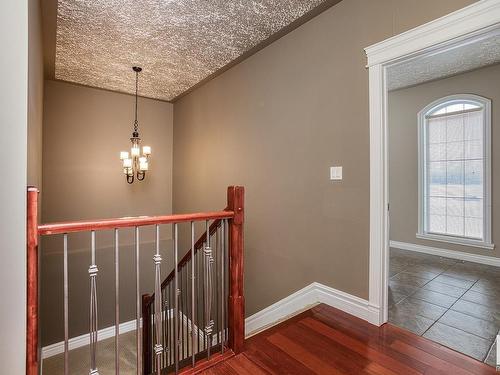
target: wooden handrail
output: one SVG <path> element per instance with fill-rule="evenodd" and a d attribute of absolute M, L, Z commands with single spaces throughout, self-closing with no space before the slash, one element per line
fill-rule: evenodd
<path fill-rule="evenodd" d="M 128 217 L 89 221 L 80 221 L 57 223 L 43 224 L 38 226 L 38 235 L 49 235 L 67 233 L 98 230 L 106 230 L 127 227 L 144 226 L 149 225 L 164 224 L 221 219 L 228 219 L 234 217 L 234 212 L 230 211 L 218 211 L 212 212 L 172 215 L 160 216 L 150 216 Z"/>

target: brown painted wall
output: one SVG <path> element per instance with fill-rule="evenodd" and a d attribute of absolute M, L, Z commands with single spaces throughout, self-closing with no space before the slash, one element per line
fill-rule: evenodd
<path fill-rule="evenodd" d="M 119 151 L 129 149 L 134 115 L 134 96 L 121 94 L 54 81 L 45 81 L 43 156 L 43 221 L 48 222 L 130 216 L 168 214 L 172 212 L 172 149 L 173 105 L 165 102 L 139 98 L 139 118 L 140 132 L 144 142 L 152 147 L 151 171 L 144 182 L 128 185 L 122 172 Z M 62 313 L 62 239 L 60 235 L 42 242 L 42 289 L 41 293 L 42 345 L 47 345 L 63 339 Z M 88 332 L 88 306 L 89 286 L 87 269 L 90 263 L 90 235 L 69 235 L 70 313 L 70 337 Z M 99 304 L 99 327 L 103 328 L 114 324 L 114 297 L 113 238 L 110 232 L 99 232 L 97 236 L 97 252 Z M 135 280 L 132 230 L 122 230 L 120 235 L 121 251 L 121 322 L 134 319 L 135 305 Z M 141 230 L 141 283 L 143 292 L 151 292 L 153 287 L 153 234 L 151 229 Z M 166 253 L 170 246 L 171 228 L 161 228 L 162 250 L 165 261 L 163 269 L 165 275 L 173 267 Z"/>
<path fill-rule="evenodd" d="M 471 72 L 409 88 L 394 91 L 389 94 L 389 162 L 391 215 L 390 228 L 390 240 L 417 244 L 490 256 L 500 257 L 500 250 L 498 246 L 493 251 L 432 241 L 417 239 L 415 235 L 418 229 L 418 112 L 427 105 L 440 98 L 453 94 L 468 93 L 483 96 L 492 100 L 492 241 L 497 244 L 500 239 L 500 184 L 500 174 L 497 169 L 500 164 L 500 153 L 497 148 L 500 143 L 500 88 L 498 84 L 500 76 L 500 64 Z"/>
<path fill-rule="evenodd" d="M 30 0 L 29 5 L 28 46 L 28 57 L 29 61 L 28 66 L 28 157 L 27 163 L 28 173 L 27 180 L 29 185 L 34 185 L 41 188 L 42 180 L 42 133 L 43 111 L 43 89 L 44 83 L 43 60 L 43 52 L 41 14 L 40 4 L 39 0 Z"/>
<path fill-rule="evenodd" d="M 317 281 L 363 298 L 368 298 L 369 196 L 369 145 L 368 76 L 364 47 L 474 2 L 470 0 L 344 0 L 256 54 L 176 102 L 174 116 L 174 213 L 224 206 L 225 200 L 225 186 L 238 183 L 246 187 L 246 218 L 245 291 L 247 304 L 246 315 L 251 315 L 312 282 Z M 344 179 L 341 183 L 329 181 L 329 166 L 343 165 Z"/>

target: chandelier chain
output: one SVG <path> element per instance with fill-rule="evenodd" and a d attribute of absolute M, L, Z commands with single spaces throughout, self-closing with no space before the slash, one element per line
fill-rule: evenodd
<path fill-rule="evenodd" d="M 138 113 L 138 73 L 140 72 L 136 71 L 135 70 L 136 75 L 136 79 L 135 96 L 135 115 L 134 128 L 134 132 L 137 133 L 138 131 L 138 119 L 137 121 Z"/>

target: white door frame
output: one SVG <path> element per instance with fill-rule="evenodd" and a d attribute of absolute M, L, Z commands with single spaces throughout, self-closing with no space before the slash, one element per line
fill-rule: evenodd
<path fill-rule="evenodd" d="M 481 0 L 467 7 L 371 46 L 364 49 L 368 57 L 370 122 L 370 240 L 369 281 L 369 306 L 374 311 L 378 311 L 378 325 L 384 324 L 388 319 L 388 265 L 389 243 L 388 194 L 387 89 L 387 68 L 394 64 L 435 52 L 444 48 L 487 33 L 496 28 L 500 28 L 500 0 Z"/>

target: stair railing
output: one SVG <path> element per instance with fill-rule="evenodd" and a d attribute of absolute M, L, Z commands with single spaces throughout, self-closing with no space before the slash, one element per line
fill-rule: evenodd
<path fill-rule="evenodd" d="M 96 260 L 96 231 L 114 230 L 115 271 L 115 374 L 119 374 L 119 238 L 119 228 L 134 228 L 135 246 L 135 274 L 137 375 L 160 374 L 171 370 L 177 373 L 196 373 L 242 351 L 244 335 L 243 248 L 244 187 L 228 187 L 228 207 L 223 211 L 177 215 L 124 218 L 37 225 L 37 189 L 31 186 L 28 190 L 27 239 L 28 272 L 27 297 L 27 375 L 38 375 L 40 366 L 38 340 L 39 323 L 38 304 L 38 241 L 40 236 L 63 235 L 64 375 L 69 374 L 68 279 L 68 233 L 89 232 L 91 261 L 88 269 L 90 289 L 89 324 L 90 365 L 89 375 L 98 374 L 96 356 L 98 339 L 97 302 L 98 264 Z M 140 229 L 144 226 L 155 226 L 155 249 L 152 272 L 155 276 L 155 291 L 151 296 L 140 296 Z M 171 224 L 173 228 L 173 244 L 174 270 L 165 281 L 161 282 L 160 228 L 161 224 Z M 195 256 L 191 258 L 193 252 L 189 251 L 179 263 L 178 258 L 179 227 L 181 223 L 191 223 L 191 241 Z M 203 222 L 207 229 L 204 239 L 194 242 L 195 222 Z M 203 304 L 203 318 L 194 316 L 198 302 Z M 182 358 L 188 351 L 191 355 L 188 369 Z M 193 339 L 198 340 L 197 351 L 193 351 Z M 222 314 L 227 313 L 219 324 L 219 306 Z M 215 300 L 220 296 L 220 306 Z M 171 362 L 164 359 L 168 356 Z"/>
<path fill-rule="evenodd" d="M 243 205 L 243 188 L 228 188 L 228 205 L 225 210 L 235 211 L 235 216 L 228 220 L 222 219 L 214 220 L 211 225 L 205 224 L 205 231 L 195 243 L 194 230 L 191 230 L 191 247 L 175 268 L 161 284 L 161 288 L 153 294 L 146 294 L 142 296 L 143 326 L 143 374 L 149 374 L 160 367 L 165 373 L 178 371 L 179 367 L 190 367 L 196 370 L 198 362 L 203 369 L 219 360 L 242 350 L 243 335 L 231 334 L 232 329 L 243 329 L 243 325 L 235 322 L 243 320 L 242 315 L 234 320 L 234 314 L 243 314 L 243 307 L 237 306 L 244 302 L 237 297 L 242 295 L 242 278 L 232 274 L 231 270 L 243 274 L 241 251 L 242 241 Z M 171 303 L 177 290 L 179 301 L 178 311 L 180 326 L 180 343 L 176 346 L 172 344 L 174 333 L 177 328 L 172 319 L 174 308 Z M 161 300 L 162 327 L 157 326 L 155 318 L 156 303 Z M 179 352 L 165 351 L 159 355 L 156 348 L 177 347 Z M 234 299 L 230 291 L 230 286 L 234 287 Z M 179 284 L 174 283 L 178 274 Z M 161 299 L 154 298 L 161 294 Z"/>

